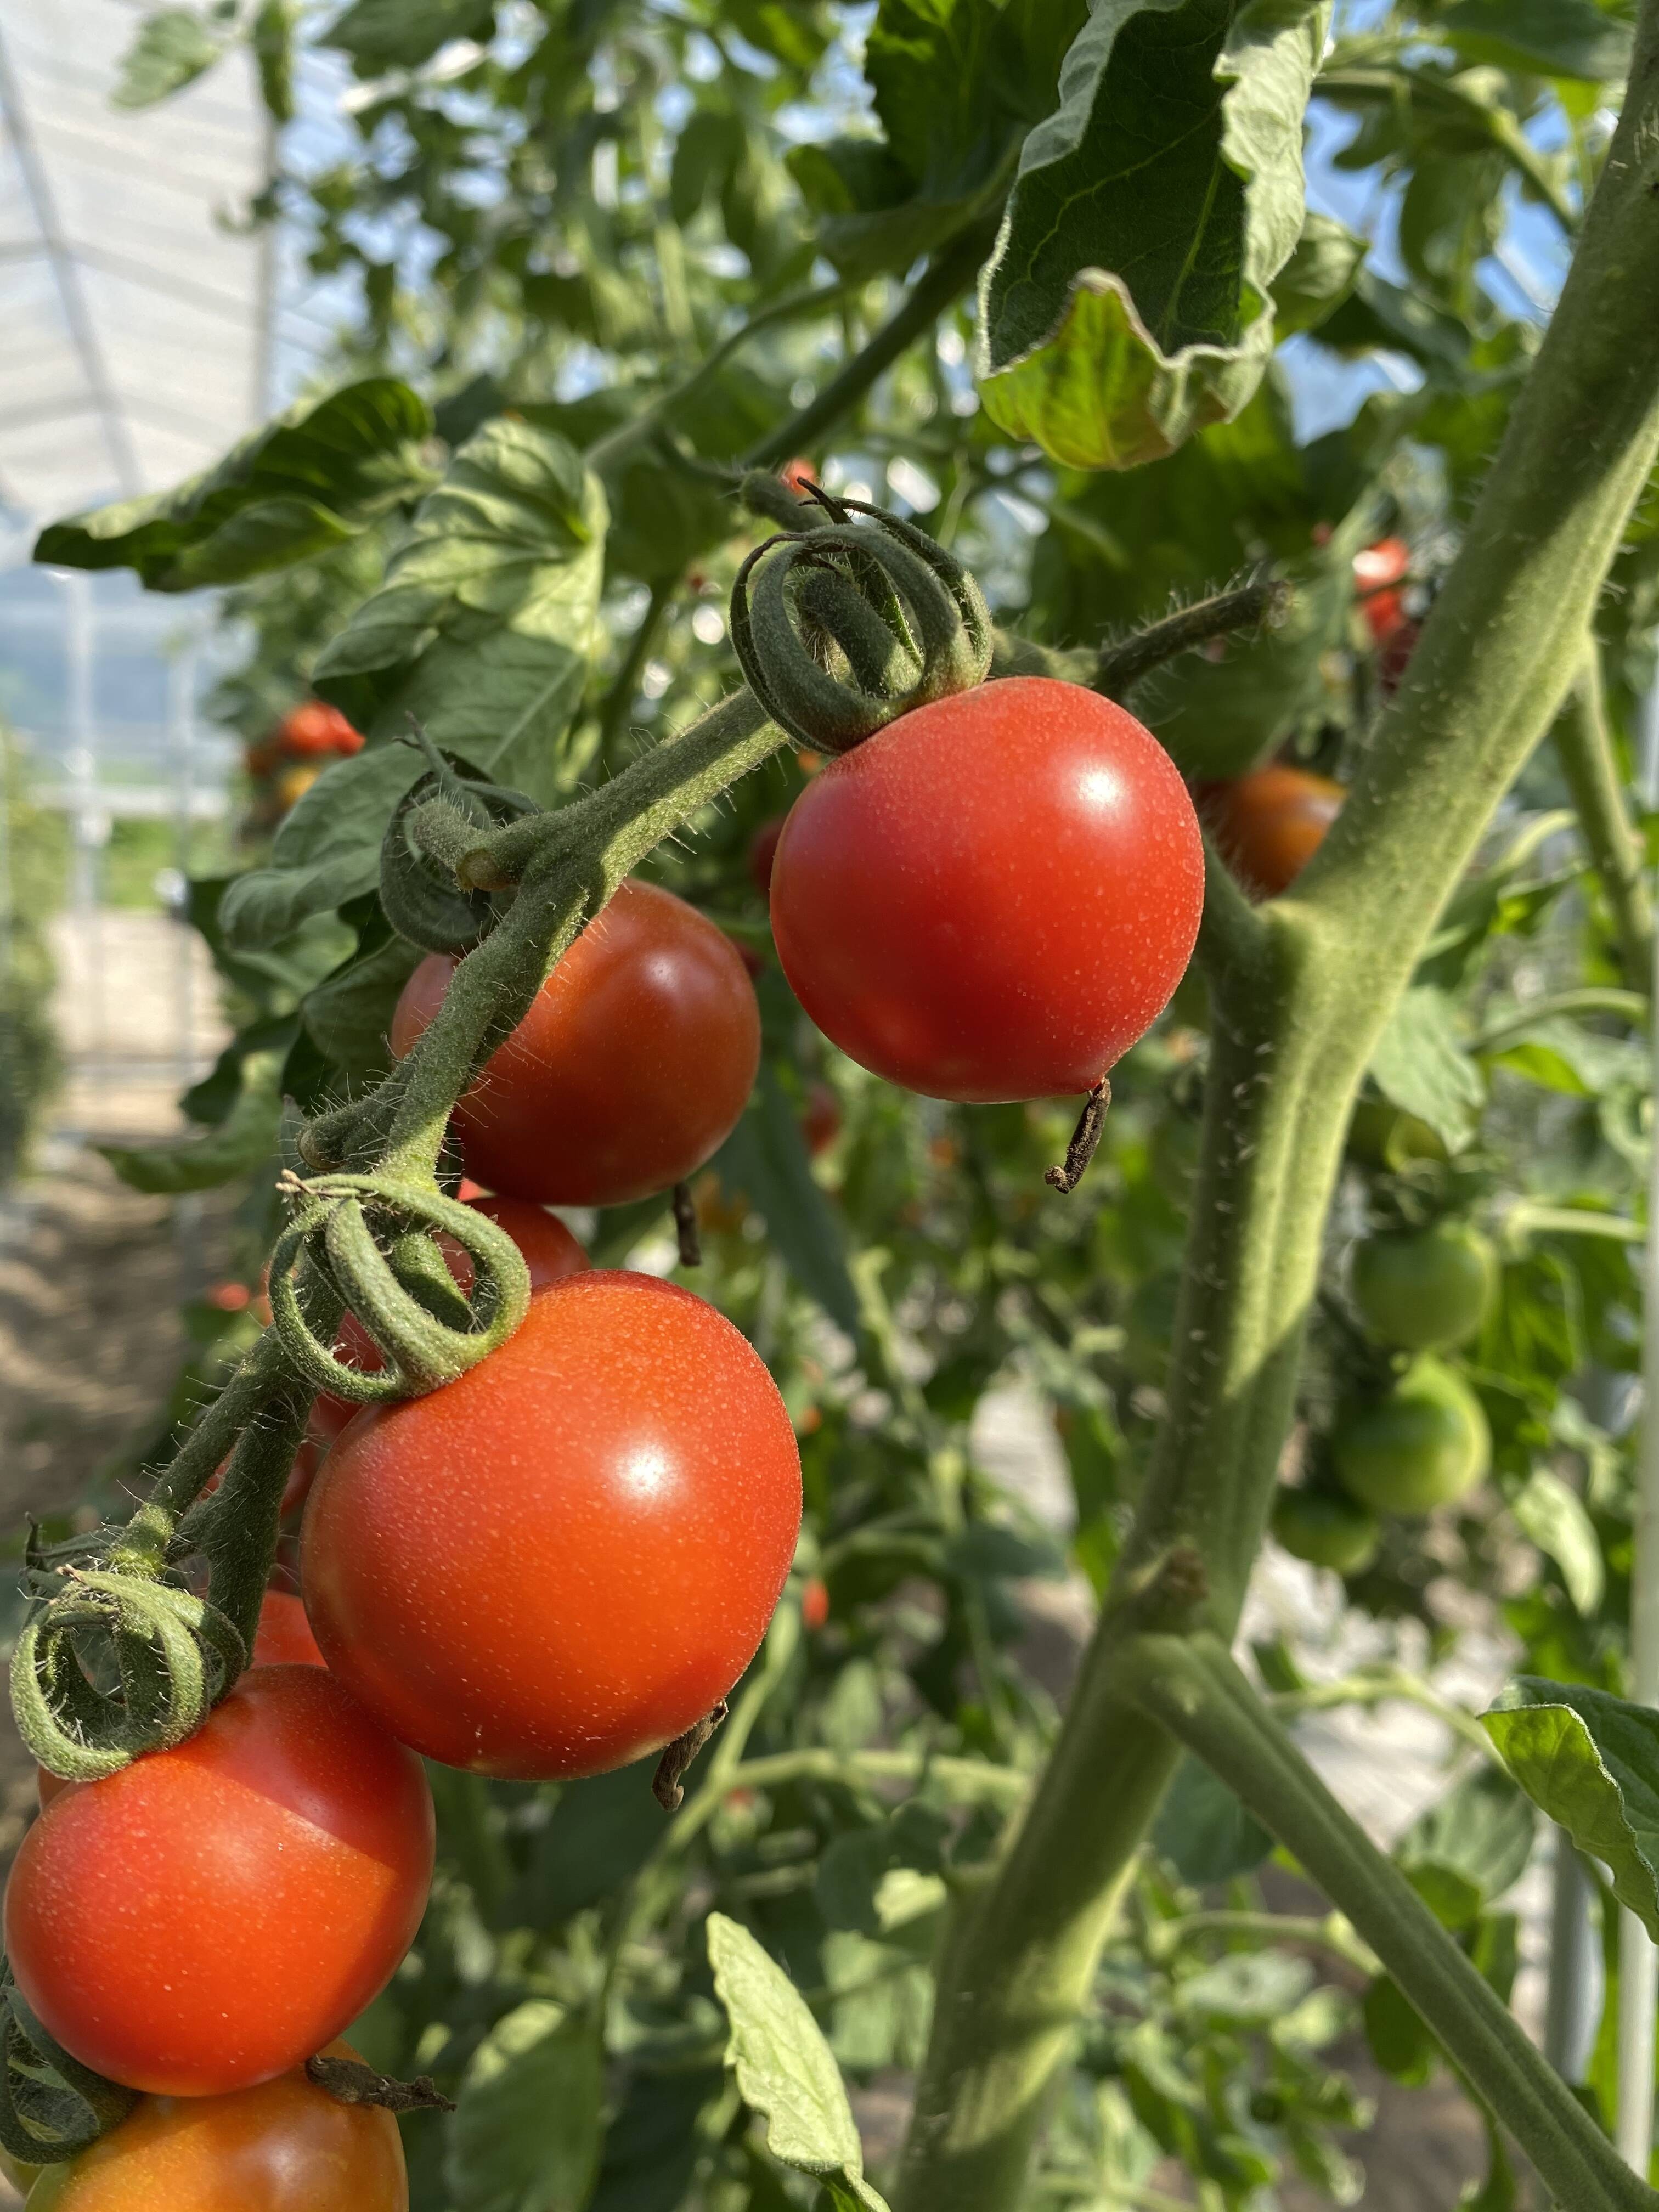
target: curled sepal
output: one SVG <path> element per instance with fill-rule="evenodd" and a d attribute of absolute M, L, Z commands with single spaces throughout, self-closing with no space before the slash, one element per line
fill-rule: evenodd
<path fill-rule="evenodd" d="M 75 2157 L 127 2117 L 139 2100 L 139 2092 L 110 2081 L 76 2061 L 46 2033 L 21 1998 L 9 1970 L 0 1960 L 0 2142 L 11 2156 L 29 2166 L 54 2164 Z"/>
<path fill-rule="evenodd" d="M 527 1311 L 531 1284 L 523 1255 L 510 1237 L 488 1217 L 429 1187 L 380 1176 L 336 1175 L 306 1182 L 287 1176 L 282 1187 L 296 1202 L 295 1215 L 276 1244 L 269 1279 L 273 1322 L 291 1359 L 313 1387 L 358 1404 L 377 1403 L 419 1395 L 456 1379 L 511 1337 Z M 302 1252 L 331 1283 L 374 1341 L 385 1365 L 373 1373 L 342 1363 L 308 1319 L 296 1270 Z M 438 1232 L 466 1252 L 473 1280 L 464 1296 L 443 1265 L 416 1264 L 414 1239 L 429 1242 Z"/>
<path fill-rule="evenodd" d="M 139 1754 L 180 1742 L 201 1726 L 213 1704 L 246 1664 L 246 1649 L 233 1624 L 218 1609 L 176 1584 L 104 1568 L 66 1567 L 61 1589 L 44 1600 L 23 1626 L 11 1662 L 14 1717 L 24 1741 L 40 1765 L 70 1781 L 94 1780 L 118 1771 Z M 108 1686 L 100 1686 L 88 1667 L 105 1675 Z"/>
<path fill-rule="evenodd" d="M 422 734 L 421 742 L 433 764 L 397 805 L 382 842 L 380 872 L 380 902 L 397 934 L 429 952 L 465 954 L 491 931 L 506 905 L 502 896 L 460 889 L 452 868 L 424 846 L 416 833 L 418 816 L 436 804 L 453 812 L 453 833 L 464 840 L 469 824 L 481 845 L 493 830 L 539 810 L 525 793 L 494 784 L 459 754 L 437 750 Z"/>
<path fill-rule="evenodd" d="M 992 661 L 993 627 L 978 586 L 963 566 L 916 526 L 866 504 L 817 495 L 833 519 L 826 525 L 773 537 L 746 557 L 734 582 L 731 611 L 732 641 L 749 685 L 775 720 L 799 741 L 821 751 L 845 752 L 907 711 L 982 683 Z"/>

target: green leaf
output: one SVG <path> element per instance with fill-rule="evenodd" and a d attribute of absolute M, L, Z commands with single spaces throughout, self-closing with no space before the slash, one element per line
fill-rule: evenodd
<path fill-rule="evenodd" d="M 119 74 L 110 96 L 112 105 L 130 111 L 155 105 L 197 79 L 220 60 L 228 43 L 190 9 L 165 9 L 143 19 L 122 60 Z"/>
<path fill-rule="evenodd" d="M 248 1053 L 240 1064 L 240 1094 L 225 1119 L 207 1136 L 186 1145 L 150 1148 L 98 1147 L 124 1182 L 135 1189 L 155 1194 L 177 1194 L 216 1188 L 254 1170 L 275 1154 L 281 1109 L 279 1079 L 283 1056 L 275 1052 Z"/>
<path fill-rule="evenodd" d="M 440 48 L 453 40 L 471 39 L 486 42 L 493 33 L 495 0 L 357 0 L 332 24 L 321 42 L 349 54 L 359 76 L 372 76 L 397 67 L 413 69 L 429 59 Z"/>
<path fill-rule="evenodd" d="M 1513 1682 L 1481 1720 L 1505 1765 L 1519 1785 L 1547 1816 L 1569 1831 L 1578 1848 L 1608 1868 L 1616 1895 L 1659 1941 L 1659 1713 L 1593 1687 L 1522 1676 Z"/>
<path fill-rule="evenodd" d="M 1534 1838 L 1535 1821 L 1531 1805 L 1507 1777 L 1482 1764 L 1462 1778 L 1446 1795 L 1416 1820 L 1396 1844 L 1394 1857 L 1437 1907 L 1438 1900 L 1420 1877 L 1430 1872 L 1452 1876 L 1469 1901 L 1439 1916 L 1450 1925 L 1466 1925 L 1481 1909 L 1502 1898 L 1525 1871 Z"/>
<path fill-rule="evenodd" d="M 1198 1759 L 1183 1758 L 1152 1830 L 1152 1845 L 1171 1863 L 1182 1881 L 1195 1887 L 1207 1887 L 1255 1869 L 1273 1850 L 1273 1838 L 1245 1809 L 1237 1796 Z"/>
<path fill-rule="evenodd" d="M 392 1015 L 402 988 L 422 956 L 418 948 L 388 933 L 384 918 L 376 914 L 377 928 L 363 932 L 356 952 L 308 994 L 301 1006 L 306 1029 L 330 1063 L 360 1081 L 384 1073 L 391 1060 L 388 1040 Z"/>
<path fill-rule="evenodd" d="M 1370 1075 L 1389 1102 L 1422 1120 L 1453 1152 L 1462 1148 L 1475 1133 L 1484 1103 L 1485 1087 L 1478 1067 L 1464 1050 L 1449 996 L 1428 986 L 1416 986 L 1406 994 L 1373 1050 Z"/>
<path fill-rule="evenodd" d="M 1127 469 L 1169 452 L 1200 426 L 1237 415 L 1258 386 L 1274 343 L 1271 285 L 1304 233 L 1303 116 L 1329 15 L 1321 0 L 1100 0 L 1065 61 L 1059 111 L 1027 137 L 999 250 L 985 278 L 980 362 L 981 395 L 991 418 L 1012 434 L 1033 438 L 1054 458 L 1080 467 Z"/>
<path fill-rule="evenodd" d="M 603 2053 L 598 2024 L 586 2014 L 570 2014 L 550 2001 L 532 1999 L 499 2021 L 472 2057 L 459 2093 L 445 2168 L 454 2212 L 582 2212 L 599 2169 L 605 2084 Z"/>
<path fill-rule="evenodd" d="M 1538 1467 L 1511 1502 L 1511 1510 L 1524 1534 L 1558 1565 L 1574 1608 L 1586 1620 L 1592 1618 L 1601 1605 L 1605 1586 L 1605 1570 L 1601 1545 L 1593 1522 L 1579 1495 L 1559 1475 L 1547 1467 Z"/>
<path fill-rule="evenodd" d="M 848 1334 L 856 1339 L 861 1331 L 859 1302 L 847 1265 L 842 1225 L 812 1172 L 796 1110 L 770 1059 L 763 1058 L 750 1105 L 711 1163 L 728 1192 L 741 1193 L 765 1222 L 769 1240 L 798 1283 Z"/>
<path fill-rule="evenodd" d="M 1407 2086 L 1422 2086 L 1433 2074 L 1439 2047 L 1435 2037 L 1392 1979 L 1384 1974 L 1370 1983 L 1362 2003 L 1362 2019 L 1370 2051 L 1383 2071 Z"/>
<path fill-rule="evenodd" d="M 1305 218 L 1301 239 L 1273 284 L 1277 336 L 1281 338 L 1321 324 L 1352 292 L 1367 250 L 1365 240 L 1329 216 L 1310 210 Z"/>
<path fill-rule="evenodd" d="M 1247 2025 L 1265 2025 L 1288 2015 L 1312 1988 L 1316 1977 L 1309 1960 L 1284 1951 L 1265 1950 L 1231 1954 L 1177 1984 L 1174 1995 L 1180 2011 Z"/>
<path fill-rule="evenodd" d="M 708 1954 L 716 1990 L 732 2026 L 727 2057 L 744 2103 L 765 2121 L 769 2148 L 781 2164 L 823 2179 L 838 2203 L 887 2212 L 884 2199 L 863 2178 L 862 2148 L 839 2069 L 805 2002 L 750 1930 L 717 1911 L 707 1922 Z"/>
<path fill-rule="evenodd" d="M 109 505 L 47 526 L 35 543 L 33 559 L 55 566 L 91 569 L 131 567 L 150 590 L 175 592 L 231 582 L 313 556 L 358 534 L 391 506 L 433 481 L 419 451 L 432 428 L 430 412 L 422 398 L 394 378 L 375 377 L 349 386 L 318 403 L 301 402 L 241 442 L 214 469 L 165 494 Z"/>
<path fill-rule="evenodd" d="M 238 878 L 222 902 L 222 927 L 239 947 L 273 944 L 302 921 L 374 889 L 381 840 L 396 803 L 425 770 L 421 754 L 395 739 L 415 715 L 434 741 L 496 778 L 547 802 L 568 788 L 584 762 L 567 741 L 595 642 L 605 526 L 605 494 L 566 441 L 520 421 L 489 421 L 455 455 L 441 484 L 422 501 L 408 538 L 389 562 L 386 579 L 319 657 L 313 680 L 368 736 L 365 751 L 326 770 L 286 817 L 272 847 L 271 865 Z"/>
<path fill-rule="evenodd" d="M 1469 59 L 1520 72 L 1603 82 L 1622 82 L 1629 72 L 1632 48 L 1631 28 L 1589 0 L 1458 0 L 1439 15 L 1434 30 Z"/>

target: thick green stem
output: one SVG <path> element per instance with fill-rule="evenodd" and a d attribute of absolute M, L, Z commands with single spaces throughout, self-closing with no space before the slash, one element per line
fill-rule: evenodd
<path fill-rule="evenodd" d="M 1199 1624 L 1230 1639 L 1263 1525 L 1293 1407 L 1304 1319 L 1318 1279 L 1322 1228 L 1352 1100 L 1373 1047 L 1500 794 L 1545 732 L 1573 675 L 1596 597 L 1659 439 L 1659 0 L 1646 0 L 1624 111 L 1574 264 L 1457 562 L 1429 618 L 1406 679 L 1370 745 L 1342 814 L 1292 894 L 1253 913 L 1217 880 L 1200 947 L 1214 1006 L 1206 1126 L 1168 1387 L 1169 1414 L 1135 1524 L 1049 1764 L 985 1892 L 960 1917 L 941 1959 L 933 2033 L 900 2184 L 902 2212 L 1008 2212 L 1020 2199 L 1048 2087 L 1088 1996 L 1113 1911 L 1177 1755 L 1174 1740 L 1135 1705 L 1118 1662 L 1126 1627 L 1178 1565 Z"/>
<path fill-rule="evenodd" d="M 1323 1784 L 1215 1638 L 1149 1636 L 1125 1646 L 1122 1670 L 1141 1702 L 1212 1770 L 1294 1856 L 1370 1947 L 1480 2094 L 1529 2158 L 1560 2205 L 1574 2212 L 1653 2212 L 1659 2197 L 1632 2169 L 1398 1869 L 1376 1848 Z"/>
<path fill-rule="evenodd" d="M 942 250 L 891 317 L 809 404 L 760 442 L 744 459 L 745 466 L 773 468 L 811 447 L 864 396 L 878 378 L 970 284 L 994 243 L 994 224 L 973 226 Z"/>
<path fill-rule="evenodd" d="M 1651 979 L 1653 920 L 1642 841 L 1631 819 L 1607 716 L 1599 653 L 1590 645 L 1553 730 L 1556 751 L 1592 864 L 1601 883 L 1618 941 L 1621 971 L 1632 992 L 1646 992 Z"/>

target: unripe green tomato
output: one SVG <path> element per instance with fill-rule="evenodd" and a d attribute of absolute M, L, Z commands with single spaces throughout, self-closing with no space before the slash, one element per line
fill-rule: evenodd
<path fill-rule="evenodd" d="M 1350 1280 L 1353 1300 L 1368 1327 L 1383 1342 L 1412 1351 L 1445 1347 L 1464 1342 L 1476 1332 L 1496 1289 L 1496 1258 L 1487 1240 L 1468 1224 L 1448 1221 L 1425 1231 L 1396 1232 L 1371 1237 L 1357 1246 L 1352 1255 Z"/>
<path fill-rule="evenodd" d="M 1399 1172 L 1417 1159 L 1443 1161 L 1449 1158 L 1445 1145 L 1431 1127 L 1418 1117 L 1379 1100 L 1362 1098 L 1355 1107 L 1346 1140 L 1348 1156 L 1369 1166 Z"/>
<path fill-rule="evenodd" d="M 1281 1489 L 1276 1496 L 1272 1512 L 1272 1534 L 1283 1548 L 1295 1557 L 1346 1576 L 1361 1572 L 1373 1559 L 1380 1540 L 1380 1528 L 1373 1514 L 1351 1499 L 1306 1490 Z"/>
<path fill-rule="evenodd" d="M 1333 1462 L 1344 1486 L 1356 1500 L 1380 1514 L 1417 1516 L 1464 1498 L 1476 1488 L 1489 1471 L 1491 1434 L 1481 1404 L 1460 1374 L 1426 1353 L 1418 1358 L 1384 1398 L 1352 1403 L 1340 1413 L 1332 1440 Z"/>

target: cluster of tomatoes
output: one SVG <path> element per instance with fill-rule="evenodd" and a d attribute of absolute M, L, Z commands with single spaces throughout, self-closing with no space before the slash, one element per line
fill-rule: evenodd
<path fill-rule="evenodd" d="M 1498 1282 L 1496 1258 L 1486 1239 L 1469 1224 L 1449 1218 L 1422 1228 L 1394 1230 L 1369 1236 L 1355 1246 L 1349 1266 L 1349 1297 L 1368 1331 L 1393 1357 L 1386 1377 L 1341 1403 L 1310 1483 L 1280 1491 L 1273 1513 L 1274 1534 L 1292 1554 L 1349 1575 L 1362 1572 L 1375 1556 L 1380 1538 L 1379 1516 L 1418 1516 L 1466 1498 L 1480 1485 L 1490 1468 L 1492 1439 L 1482 1405 L 1462 1373 L 1443 1356 L 1475 1335 L 1491 1304 Z"/>
<path fill-rule="evenodd" d="M 612 1206 L 683 1182 L 722 1143 L 743 1110 L 759 1063 L 759 1012 L 742 953 L 709 920 L 659 887 L 629 879 L 572 947 L 453 1114 L 477 1206 L 510 1233 L 528 1261 L 533 1296 L 519 1332 L 459 1380 L 422 1397 L 362 1409 L 321 1399 L 287 1502 L 302 1508 L 299 1597 L 268 1595 L 251 1667 L 195 1736 L 96 1782 L 43 1784 L 44 1811 L 19 1851 L 4 1900 L 7 1948 L 19 1991 L 45 2032 L 76 2060 L 146 2094 L 136 2117 L 40 2185 L 58 2212 L 106 2212 L 165 2173 L 175 2212 L 228 2203 L 216 2143 L 285 2172 L 284 2212 L 388 2212 L 405 2201 L 394 2127 L 386 2113 L 334 2105 L 297 2069 L 339 2035 L 393 1973 L 419 1923 L 434 1863 L 433 1805 L 417 1753 L 484 1775 L 525 1779 L 591 1776 L 663 1749 L 714 1714 L 757 1647 L 790 1570 L 802 1504 L 797 1442 L 780 1395 L 747 1340 L 708 1304 L 654 1274 L 596 1269 L 549 1206 Z M 1192 803 L 1168 756 L 1124 709 L 1066 684 L 1017 678 L 917 708 L 831 763 L 808 785 L 781 830 L 769 881 L 773 933 L 787 980 L 828 1036 L 872 1070 L 935 1097 L 993 1101 L 1091 1090 L 1164 1007 L 1188 963 L 1202 904 L 1202 846 Z M 397 1007 L 391 1042 L 407 1054 L 441 1006 L 454 963 L 434 955 L 415 969 Z M 368 1370 L 381 1362 L 369 1330 L 348 1315 L 336 1357 Z M 464 1290 L 471 1263 L 453 1242 L 445 1255 Z"/>
<path fill-rule="evenodd" d="M 266 738 L 246 748 L 243 765 L 254 790 L 248 823 L 258 831 L 274 828 L 333 760 L 349 757 L 362 749 L 365 739 L 338 709 L 319 700 L 309 700 L 294 707 Z"/>

